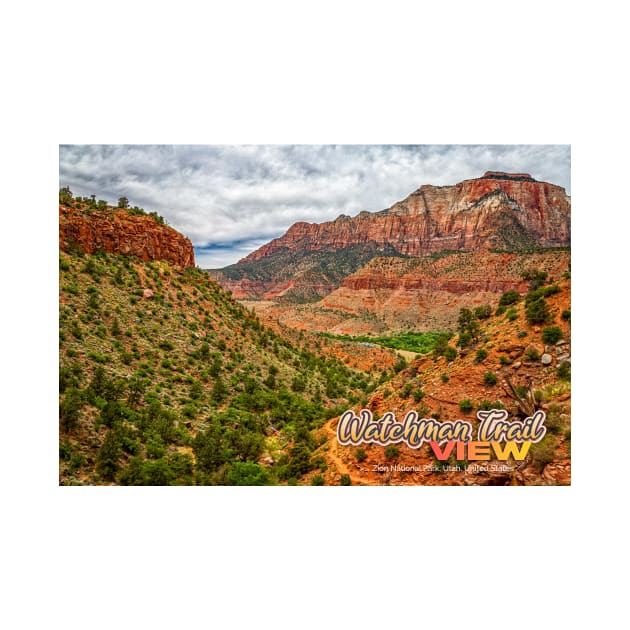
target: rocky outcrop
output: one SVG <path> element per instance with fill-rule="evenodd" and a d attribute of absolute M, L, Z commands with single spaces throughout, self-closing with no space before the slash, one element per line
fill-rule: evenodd
<path fill-rule="evenodd" d="M 85 253 L 95 253 L 99 251 L 134 256 L 143 261 L 165 260 L 184 268 L 195 266 L 193 247 L 189 239 L 170 227 L 159 223 L 149 216 L 132 215 L 121 209 L 96 210 L 89 212 L 60 204 L 59 227 L 59 247 L 66 251 L 74 247 L 80 247 Z"/>
<path fill-rule="evenodd" d="M 464 181 L 453 186 L 437 186 L 425 185 L 389 209 L 374 213 L 363 211 L 353 218 L 343 215 L 333 221 L 317 224 L 301 222 L 293 224 L 284 236 L 274 240 L 247 256 L 242 262 L 255 262 L 281 251 L 306 252 L 321 249 L 341 249 L 361 243 L 373 242 L 378 246 L 389 245 L 402 255 L 417 256 L 447 250 L 501 249 L 519 251 L 539 247 L 569 246 L 570 242 L 570 198 L 562 188 L 553 184 L 536 181 L 528 174 L 513 174 L 489 171 L 481 178 Z"/>

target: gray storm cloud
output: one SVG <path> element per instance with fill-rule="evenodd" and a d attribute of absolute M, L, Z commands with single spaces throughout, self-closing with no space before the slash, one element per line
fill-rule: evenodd
<path fill-rule="evenodd" d="M 538 179 L 564 186 L 570 194 L 570 149 L 569 145 L 290 145 L 180 145 L 170 146 L 128 145 L 61 145 L 60 150 L 60 186 L 69 186 L 75 194 L 91 195 L 114 202 L 123 194 L 134 204 L 162 214 L 172 226 L 188 236 L 196 247 L 197 263 L 203 267 L 218 267 L 235 262 L 264 242 L 281 234 L 295 221 L 319 222 L 333 219 L 342 213 L 352 215 L 364 210 L 382 210 L 403 198 L 423 184 L 447 185 L 482 175 L 485 170 L 528 172 Z"/>

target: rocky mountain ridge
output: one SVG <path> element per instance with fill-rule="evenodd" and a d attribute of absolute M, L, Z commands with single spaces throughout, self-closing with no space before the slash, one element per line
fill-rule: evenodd
<path fill-rule="evenodd" d="M 380 255 L 418 256 L 447 251 L 479 251 L 483 250 L 519 252 L 570 245 L 570 198 L 560 186 L 534 180 L 530 175 L 487 171 L 482 178 L 467 180 L 451 186 L 423 185 L 405 199 L 380 212 L 361 212 L 354 217 L 342 215 L 335 220 L 317 224 L 297 222 L 285 234 L 253 252 L 236 264 L 213 273 L 214 277 L 240 297 L 276 299 L 279 294 L 285 295 L 295 277 L 296 261 L 304 261 L 310 256 L 311 260 L 300 273 L 310 272 L 310 277 L 303 284 L 317 286 L 316 297 L 323 297 L 324 288 L 342 284 L 341 279 L 326 277 L 315 254 L 320 251 L 327 258 L 341 256 L 352 248 L 359 251 L 368 246 L 373 250 L 372 257 Z M 346 266 L 349 275 L 367 263 L 365 254 L 359 261 L 350 260 Z M 265 270 L 264 286 L 259 285 L 261 270 Z M 252 282 L 256 288 L 252 293 Z"/>
<path fill-rule="evenodd" d="M 325 246 L 340 248 L 353 244 L 371 241 L 381 245 L 390 244 L 402 254 L 416 256 L 447 249 L 486 249 L 502 245 L 501 236 L 495 233 L 501 226 L 496 220 L 498 215 L 505 214 L 521 226 L 525 234 L 540 247 L 568 246 L 570 239 L 570 200 L 564 189 L 553 184 L 537 181 L 525 174 L 486 172 L 483 177 L 464 181 L 453 186 L 423 185 L 405 199 L 378 213 L 362 212 L 355 217 L 341 216 L 335 220 L 318 224 L 299 222 L 292 225 L 284 236 L 273 240 L 242 260 L 258 260 L 284 248 L 296 251 L 321 249 Z"/>

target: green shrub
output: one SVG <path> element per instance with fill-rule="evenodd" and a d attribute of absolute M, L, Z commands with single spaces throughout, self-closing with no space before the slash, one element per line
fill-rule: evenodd
<path fill-rule="evenodd" d="M 140 444 L 138 440 L 130 437 L 126 435 L 121 437 L 121 446 L 124 452 L 134 455 L 138 454 L 140 448 Z"/>
<path fill-rule="evenodd" d="M 560 340 L 562 336 L 562 332 L 560 328 L 556 326 L 549 327 L 545 327 L 542 331 L 542 338 L 545 343 L 550 344 L 554 344 Z"/>
<path fill-rule="evenodd" d="M 571 311 L 568 309 L 564 310 L 563 310 L 561 314 L 561 318 L 565 321 L 569 321 L 570 323 L 571 315 Z"/>
<path fill-rule="evenodd" d="M 147 457 L 151 459 L 159 459 L 166 454 L 166 448 L 162 439 L 161 435 L 157 433 L 152 433 L 148 438 L 146 443 L 146 447 Z"/>
<path fill-rule="evenodd" d="M 99 418 L 99 422 L 110 428 L 117 425 L 120 426 L 127 416 L 127 410 L 125 407 L 115 400 L 108 400 L 101 411 Z M 107 391 L 104 395 L 111 399 L 112 396 L 107 394 Z"/>
<path fill-rule="evenodd" d="M 546 465 L 554 461 L 555 451 L 555 439 L 550 435 L 544 438 L 541 442 L 532 444 L 530 451 L 533 462 L 538 469 L 539 473 L 543 471 Z"/>
<path fill-rule="evenodd" d="M 474 314 L 477 319 L 486 319 L 490 317 L 492 313 L 492 308 L 490 304 L 477 307 L 475 307 Z"/>
<path fill-rule="evenodd" d="M 217 378 L 217 379 L 213 387 L 211 396 L 212 400 L 219 404 L 224 401 L 227 396 L 229 392 L 227 387 L 221 378 Z"/>
<path fill-rule="evenodd" d="M 312 478 L 311 482 L 311 486 L 323 486 L 324 484 L 324 479 L 323 475 L 319 474 L 317 474 Z"/>
<path fill-rule="evenodd" d="M 112 324 L 110 328 L 110 334 L 114 337 L 119 337 L 122 333 L 118 319 L 114 317 Z"/>
<path fill-rule="evenodd" d="M 521 339 L 527 336 L 528 332 L 526 330 L 522 330 L 517 333 L 517 337 L 520 339 Z"/>
<path fill-rule="evenodd" d="M 263 467 L 258 464 L 251 462 L 235 462 L 230 469 L 226 477 L 228 484 L 234 486 L 260 486 L 269 485 L 271 481 L 268 471 Z M 321 484 L 312 484 L 315 485 L 323 485 Z"/>
<path fill-rule="evenodd" d="M 516 303 L 520 301 L 521 297 L 519 292 L 514 290 L 509 290 L 504 292 L 501 297 L 499 301 L 499 305 L 505 307 Z"/>
<path fill-rule="evenodd" d="M 62 428 L 68 431 L 73 430 L 78 424 L 80 413 L 84 403 L 82 395 L 78 389 L 73 388 L 68 390 L 59 406 L 59 417 Z"/>
<path fill-rule="evenodd" d="M 400 454 L 400 450 L 397 446 L 393 445 L 388 445 L 385 449 L 384 453 L 386 458 L 389 459 L 393 459 L 397 458 Z"/>
<path fill-rule="evenodd" d="M 194 400 L 198 400 L 202 397 L 203 393 L 203 387 L 199 381 L 193 380 L 190 386 L 189 394 L 190 398 Z"/>
<path fill-rule="evenodd" d="M 152 486 L 166 486 L 174 484 L 174 473 L 165 457 L 160 459 L 152 461 L 145 461 L 143 464 L 143 473 L 145 480 L 145 485 Z"/>
<path fill-rule="evenodd" d="M 562 432 L 563 428 L 563 422 L 559 412 L 548 412 L 545 424 L 547 428 L 548 432 L 554 435 L 558 435 Z"/>
<path fill-rule="evenodd" d="M 544 285 L 546 281 L 548 276 L 547 272 L 539 270 L 530 270 L 525 272 L 522 276 L 524 280 L 530 281 L 529 290 L 533 291 L 540 287 Z"/>
<path fill-rule="evenodd" d="M 88 352 L 88 358 L 94 362 L 104 364 L 108 362 L 109 360 L 108 356 L 99 354 L 95 352 Z"/>
<path fill-rule="evenodd" d="M 480 328 L 474 313 L 469 309 L 463 307 L 460 311 L 458 319 L 458 328 L 460 333 L 469 333 L 474 340 L 480 335 Z"/>
<path fill-rule="evenodd" d="M 549 307 L 544 298 L 541 297 L 529 303 L 526 308 L 526 316 L 529 323 L 533 325 L 536 324 L 541 324 L 548 320 L 549 316 Z"/>
<path fill-rule="evenodd" d="M 443 355 L 445 351 L 448 346 L 448 343 L 451 337 L 451 333 L 438 333 L 438 334 L 434 341 L 433 352 L 433 358 L 436 359 Z"/>
<path fill-rule="evenodd" d="M 68 186 L 60 188 L 59 193 L 59 202 L 67 205 L 71 205 L 73 201 L 73 195 L 71 189 Z"/>
<path fill-rule="evenodd" d="M 473 404 L 471 400 L 469 399 L 464 399 L 460 401 L 459 402 L 459 407 L 462 412 L 467 413 L 473 410 Z"/>
<path fill-rule="evenodd" d="M 191 403 L 186 403 L 181 410 L 182 415 L 186 418 L 190 419 L 194 418 L 197 412 L 195 405 Z"/>
<path fill-rule="evenodd" d="M 360 463 L 366 460 L 367 456 L 367 454 L 363 448 L 360 448 L 355 451 L 355 456 L 356 460 Z"/>
<path fill-rule="evenodd" d="M 340 480 L 340 485 L 343 486 L 351 486 L 352 484 L 350 476 L 347 474 L 342 474 Z"/>
<path fill-rule="evenodd" d="M 556 373 L 558 378 L 564 381 L 571 381 L 571 373 L 570 364 L 567 362 L 562 362 L 557 369 Z"/>
<path fill-rule="evenodd" d="M 483 379 L 485 385 L 491 386 L 496 385 L 498 379 L 496 374 L 492 372 L 488 371 L 489 372 L 485 372 Z"/>
<path fill-rule="evenodd" d="M 483 399 L 478 405 L 478 410 L 504 409 L 505 407 L 502 402 L 498 400 L 493 402 Z"/>
<path fill-rule="evenodd" d="M 525 360 L 527 361 L 534 362 L 540 360 L 540 355 L 536 349 L 534 348 L 530 348 L 526 351 L 525 356 Z"/>
<path fill-rule="evenodd" d="M 481 348 L 477 350 L 475 359 L 475 363 L 480 363 L 484 361 L 487 357 L 489 353 L 483 348 Z"/>
<path fill-rule="evenodd" d="M 99 310 L 99 301 L 97 295 L 93 294 L 91 294 L 88 300 L 88 308 L 95 311 Z"/>
<path fill-rule="evenodd" d="M 505 313 L 506 309 L 506 307 L 504 306 L 498 306 L 495 312 L 495 316 L 499 316 Z"/>
<path fill-rule="evenodd" d="M 105 437 L 97 455 L 97 471 L 105 481 L 113 481 L 119 468 L 119 460 L 121 453 L 121 446 L 118 436 L 114 430 L 109 430 Z"/>
<path fill-rule="evenodd" d="M 506 313 L 506 318 L 510 321 L 514 321 L 518 318 L 518 314 L 515 308 L 511 307 L 513 308 L 508 309 Z"/>
<path fill-rule="evenodd" d="M 507 357 L 503 355 L 502 354 L 499 358 L 500 362 L 501 365 L 505 366 L 510 364 L 510 359 Z"/>
<path fill-rule="evenodd" d="M 448 375 L 446 374 L 441 374 L 441 380 L 443 383 L 447 383 L 450 380 Z"/>
<path fill-rule="evenodd" d="M 70 460 L 72 456 L 73 451 L 71 443 L 64 441 L 59 441 L 59 459 L 66 461 Z"/>
<path fill-rule="evenodd" d="M 455 348 L 451 345 L 447 346 L 444 352 L 444 356 L 448 362 L 452 362 L 457 356 L 457 352 Z"/>
<path fill-rule="evenodd" d="M 561 291 L 560 287 L 556 284 L 548 286 L 546 286 L 541 288 L 540 290 L 543 297 L 548 297 L 555 294 L 559 293 Z"/>

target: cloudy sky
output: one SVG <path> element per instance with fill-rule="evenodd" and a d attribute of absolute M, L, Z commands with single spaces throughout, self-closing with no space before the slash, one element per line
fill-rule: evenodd
<path fill-rule="evenodd" d="M 389 207 L 424 184 L 445 185 L 480 176 L 487 170 L 531 173 L 534 178 L 564 186 L 570 195 L 570 147 L 566 145 L 382 145 L 174 145 L 160 146 L 138 145 L 62 145 L 60 149 L 60 186 L 69 186 L 75 195 L 85 196 L 93 194 L 114 204 L 120 196 L 127 196 L 132 204 L 163 215 L 169 224 L 189 237 L 195 247 L 197 265 L 204 268 L 222 267 L 235 262 L 264 243 L 282 234 L 295 221 L 319 222 L 334 219 L 340 214 L 354 215 L 363 210 L 376 211 Z"/>

